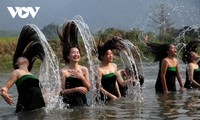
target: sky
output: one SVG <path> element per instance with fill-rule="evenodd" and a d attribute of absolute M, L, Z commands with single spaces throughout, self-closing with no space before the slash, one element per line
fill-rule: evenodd
<path fill-rule="evenodd" d="M 153 29 L 152 26 L 152 22 L 149 16 L 154 13 L 157 5 L 164 4 L 170 8 L 170 20 L 175 23 L 174 26 L 180 28 L 184 26 L 199 26 L 200 22 L 200 0 L 0 0 L 0 30 L 19 30 L 26 24 L 36 24 L 39 28 L 43 28 L 46 24 L 47 25 L 51 23 L 62 24 L 67 20 L 71 20 L 77 15 L 82 16 L 84 20 L 88 25 L 91 31 L 96 31 L 105 29 L 111 27 L 127 30 L 133 28 L 139 28 L 143 30 L 149 30 Z M 7 8 L 8 7 L 40 7 L 40 8 L 34 19 L 29 15 L 27 18 L 23 19 L 16 15 L 13 19 Z"/>

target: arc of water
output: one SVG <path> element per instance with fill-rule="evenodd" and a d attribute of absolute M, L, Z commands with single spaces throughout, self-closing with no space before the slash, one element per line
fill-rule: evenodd
<path fill-rule="evenodd" d="M 127 95 L 126 97 L 128 102 L 133 102 L 131 101 L 140 102 L 143 98 L 141 92 L 139 80 L 139 75 L 138 70 L 136 66 L 136 63 L 131 50 L 135 49 L 137 56 L 138 54 L 141 64 L 142 62 L 138 49 L 128 40 L 122 40 L 121 42 L 123 43 L 126 48 L 126 51 L 122 50 L 120 52 L 120 56 L 122 61 L 124 65 L 125 66 L 123 67 L 128 66 L 130 67 L 132 71 L 135 70 L 135 74 L 133 73 L 132 72 L 132 77 L 135 83 L 134 87 L 132 84 L 128 85 Z M 135 77 L 136 75 L 136 79 L 135 81 Z"/>
<path fill-rule="evenodd" d="M 185 36 L 187 32 L 191 32 L 190 31 L 195 29 L 197 31 L 198 29 L 198 25 L 193 25 L 191 26 L 186 29 L 185 29 L 179 33 L 179 34 L 175 39 L 175 43 L 174 43 L 177 48 L 178 48 L 177 51 L 177 59 L 179 59 L 179 57 L 178 57 L 181 53 L 182 50 L 184 50 L 182 49 L 186 47 L 186 42 L 185 38 L 186 40 Z M 197 32 L 197 34 L 198 35 L 197 38 L 200 38 L 199 32 Z M 181 71 L 184 71 L 185 68 L 181 68 L 180 66 Z M 182 40 L 183 40 L 183 42 L 179 41 Z"/>
<path fill-rule="evenodd" d="M 84 43 L 84 45 L 86 52 L 89 66 L 89 70 L 91 82 L 92 88 L 92 106 L 95 107 L 100 107 L 101 105 L 96 102 L 96 98 L 100 96 L 100 91 L 97 87 L 96 89 L 96 82 L 99 82 L 100 85 L 100 82 L 98 80 L 98 74 L 97 70 L 98 62 L 97 56 L 98 54 L 97 49 L 94 38 L 91 34 L 91 33 L 88 26 L 84 21 L 82 17 L 78 15 L 77 17 L 76 15 L 72 21 L 74 21 L 78 28 L 80 34 Z"/>
<path fill-rule="evenodd" d="M 59 63 L 57 58 L 54 52 L 48 43 L 45 36 L 44 35 L 36 25 L 32 24 L 30 26 L 37 32 L 40 38 L 42 45 L 44 49 L 45 55 L 45 57 L 41 65 L 40 70 L 39 79 L 40 81 L 43 94 L 46 105 L 45 110 L 46 108 L 46 112 L 47 111 L 51 110 L 55 108 L 59 101 L 59 93 L 61 89 L 61 84 L 59 72 Z"/>

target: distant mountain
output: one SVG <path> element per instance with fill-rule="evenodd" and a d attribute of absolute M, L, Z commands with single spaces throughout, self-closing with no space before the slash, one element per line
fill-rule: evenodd
<path fill-rule="evenodd" d="M 19 34 L 19 32 L 17 31 L 10 31 L 0 30 L 0 37 L 14 36 L 18 36 Z"/>

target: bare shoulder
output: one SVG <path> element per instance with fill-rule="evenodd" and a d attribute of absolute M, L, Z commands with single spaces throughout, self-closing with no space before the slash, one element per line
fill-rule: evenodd
<path fill-rule="evenodd" d="M 88 71 L 88 68 L 84 66 L 81 66 L 80 64 L 81 71 L 86 72 Z"/>
<path fill-rule="evenodd" d="M 12 72 L 10 75 L 10 79 L 15 80 L 19 79 L 20 77 L 20 73 L 22 72 L 18 69 L 17 69 L 13 71 Z"/>
<path fill-rule="evenodd" d="M 168 61 L 168 58 L 164 58 L 162 61 L 162 63 L 168 63 L 169 59 Z"/>
<path fill-rule="evenodd" d="M 100 75 L 101 74 L 103 73 L 103 69 L 100 67 L 97 68 L 97 69 Z"/>
<path fill-rule="evenodd" d="M 66 67 L 65 67 L 60 70 L 60 74 L 63 75 L 68 73 L 68 71 Z"/>
<path fill-rule="evenodd" d="M 177 58 L 174 58 L 174 60 L 177 64 L 179 62 Z"/>
<path fill-rule="evenodd" d="M 111 66 L 117 68 L 117 65 L 114 63 L 110 63 Z"/>
<path fill-rule="evenodd" d="M 15 69 L 17 70 L 13 70 L 13 73 L 12 71 L 11 75 L 16 76 L 18 77 L 19 75 L 20 77 L 21 71 L 20 69 Z"/>
<path fill-rule="evenodd" d="M 189 63 L 188 66 L 189 68 L 193 68 L 194 66 L 194 64 L 193 63 Z"/>

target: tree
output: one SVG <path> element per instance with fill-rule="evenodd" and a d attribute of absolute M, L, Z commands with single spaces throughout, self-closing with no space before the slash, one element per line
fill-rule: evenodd
<path fill-rule="evenodd" d="M 172 27 L 172 26 L 174 23 L 175 22 L 170 22 L 170 18 L 169 20 L 171 10 L 169 10 L 171 9 L 164 4 L 162 4 L 157 6 L 153 9 L 153 10 L 151 14 L 149 16 L 153 23 L 154 23 L 153 26 L 154 28 L 159 30 L 159 34 L 158 36 L 160 40 L 164 40 L 162 39 L 167 36 L 167 34 L 168 36 L 170 31 Z"/>
<path fill-rule="evenodd" d="M 111 28 L 107 28 L 106 30 L 102 31 L 98 31 L 99 40 L 103 43 L 104 42 L 110 39 L 114 36 L 123 37 L 124 35 L 124 31 L 119 29 Z"/>

